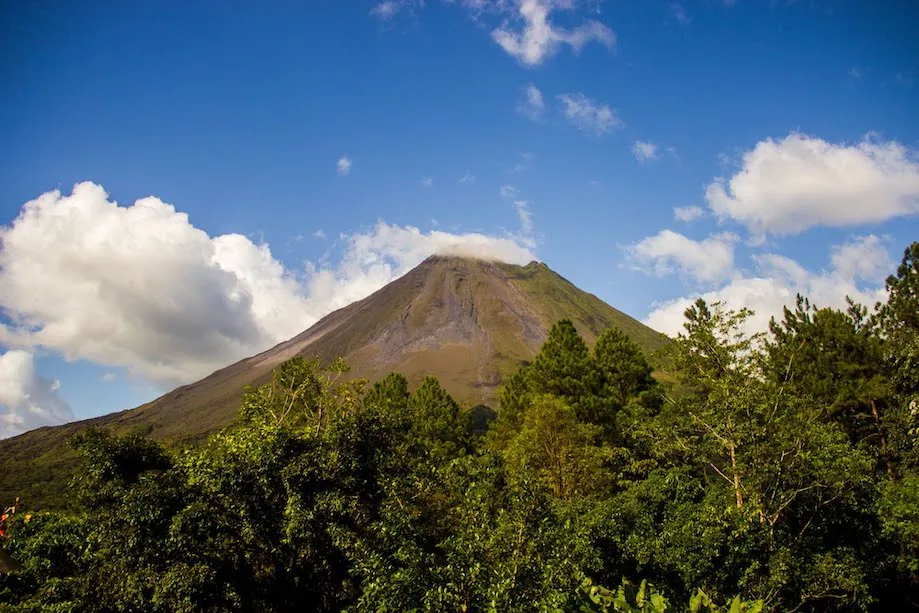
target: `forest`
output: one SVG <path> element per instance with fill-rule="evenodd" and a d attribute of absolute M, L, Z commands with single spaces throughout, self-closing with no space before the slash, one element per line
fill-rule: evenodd
<path fill-rule="evenodd" d="M 675 381 L 661 384 L 643 352 L 620 330 L 608 329 L 590 349 L 569 320 L 556 322 L 538 356 L 504 382 L 498 408 L 461 408 L 433 377 L 413 388 L 396 372 L 374 384 L 346 377 L 347 365 L 295 358 L 277 367 L 269 384 L 245 391 L 237 422 L 196 447 L 171 451 L 140 432 L 118 435 L 99 429 L 85 429 L 70 441 L 84 459 L 66 509 L 47 511 L 12 505 L 1 524 L 0 611 L 731 611 L 899 611 L 919 609 L 919 243 L 913 242 L 886 284 L 888 298 L 879 305 L 850 304 L 846 311 L 822 308 L 802 297 L 763 333 L 748 332 L 749 312 L 699 300 L 685 312 L 684 330 L 661 357 Z"/>

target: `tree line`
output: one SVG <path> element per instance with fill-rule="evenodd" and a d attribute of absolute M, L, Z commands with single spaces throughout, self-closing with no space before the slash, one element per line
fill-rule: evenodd
<path fill-rule="evenodd" d="M 462 409 L 432 377 L 411 390 L 404 376 L 393 374 L 374 384 L 344 377 L 347 365 L 295 358 L 278 366 L 267 385 L 245 391 L 237 423 L 196 447 L 172 452 L 140 433 L 117 436 L 101 429 L 85 429 L 70 442 L 85 458 L 82 470 L 71 486 L 72 508 L 62 511 L 6 514 L 0 540 L 0 611 L 202 611 L 247 610 L 388 611 L 858 611 L 919 609 L 919 243 L 913 243 L 887 284 L 888 299 L 870 309 L 850 302 L 848 310 L 818 308 L 802 297 L 762 334 L 745 331 L 750 312 L 698 301 L 686 311 L 684 330 L 666 351 L 677 382 L 661 385 L 640 348 L 618 329 L 604 331 L 591 350 L 567 319 L 554 324 L 539 354 L 504 383 L 496 416 Z"/>

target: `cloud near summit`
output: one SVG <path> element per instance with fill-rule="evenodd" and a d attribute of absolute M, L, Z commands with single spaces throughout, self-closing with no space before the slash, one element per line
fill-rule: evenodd
<path fill-rule="evenodd" d="M 341 237 L 345 249 L 336 264 L 308 262 L 302 270 L 291 270 L 274 257 L 267 244 L 256 244 L 241 234 L 211 236 L 193 225 L 186 214 L 155 197 L 143 198 L 126 207 L 118 204 L 98 184 L 78 183 L 69 195 L 51 190 L 24 205 L 15 221 L 0 230 L 0 306 L 10 321 L 0 325 L 0 344 L 25 350 L 42 347 L 72 359 L 84 359 L 112 366 L 121 366 L 163 388 L 195 380 L 223 366 L 266 349 L 301 332 L 328 312 L 364 297 L 403 274 L 433 253 L 463 255 L 524 264 L 536 258 L 516 237 L 472 233 L 424 232 L 415 227 L 391 225 L 381 221 L 368 230 Z"/>

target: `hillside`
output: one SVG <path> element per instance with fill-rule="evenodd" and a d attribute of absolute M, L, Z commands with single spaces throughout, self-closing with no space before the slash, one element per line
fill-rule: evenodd
<path fill-rule="evenodd" d="M 364 299 L 328 315 L 301 334 L 262 353 L 226 367 L 197 382 L 182 386 L 147 404 L 128 410 L 58 427 L 41 428 L 0 442 L 0 501 L 19 495 L 34 505 L 59 497 L 65 484 L 60 475 L 72 473 L 74 457 L 64 442 L 76 431 L 88 425 L 108 426 L 123 431 L 138 427 L 174 445 L 190 444 L 233 421 L 244 386 L 262 384 L 276 365 L 294 356 L 319 357 L 325 361 L 344 356 L 352 368 L 350 375 L 374 379 L 393 371 L 402 371 L 413 385 L 426 375 L 434 375 L 456 399 L 466 404 L 493 404 L 502 378 L 533 357 L 543 342 L 551 324 L 568 317 L 590 344 L 606 328 L 617 325 L 650 354 L 665 345 L 666 338 L 588 293 L 582 291 L 542 263 L 533 262 L 524 267 L 455 257 L 432 256 L 403 276 Z"/>

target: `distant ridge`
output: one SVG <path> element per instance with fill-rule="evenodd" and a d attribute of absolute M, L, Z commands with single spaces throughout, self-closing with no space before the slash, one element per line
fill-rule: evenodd
<path fill-rule="evenodd" d="M 375 379 L 395 370 L 403 373 L 414 385 L 426 375 L 435 375 L 452 395 L 465 404 L 494 404 L 501 380 L 535 355 L 554 321 L 568 317 L 591 345 L 605 328 L 618 326 L 649 354 L 666 344 L 667 338 L 567 281 L 544 264 L 536 262 L 520 266 L 453 256 L 432 256 L 401 277 L 363 299 L 327 315 L 304 332 L 264 352 L 224 368 L 195 383 L 182 386 L 149 403 L 136 408 L 62 426 L 41 428 L 0 442 L 0 501 L 19 495 L 36 502 L 63 486 L 59 475 L 75 462 L 72 453 L 63 447 L 67 438 L 86 425 L 110 426 L 120 430 L 142 427 L 156 437 L 179 445 L 197 440 L 235 420 L 243 387 L 263 383 L 276 365 L 294 356 L 318 357 L 326 361 L 343 356 L 351 367 L 350 375 Z"/>

